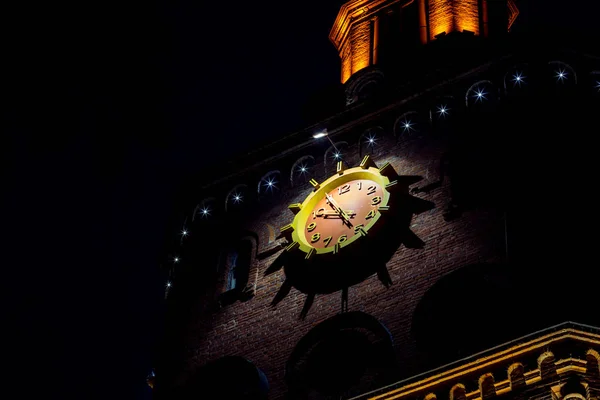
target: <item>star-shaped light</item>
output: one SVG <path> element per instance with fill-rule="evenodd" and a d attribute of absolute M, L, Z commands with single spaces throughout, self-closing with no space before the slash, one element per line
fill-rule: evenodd
<path fill-rule="evenodd" d="M 201 212 L 202 217 L 206 217 L 210 216 L 210 209 L 207 207 L 203 207 L 200 212 Z"/>
<path fill-rule="evenodd" d="M 183 229 L 181 232 L 182 237 L 186 237 L 189 233 L 186 229 Z"/>
<path fill-rule="evenodd" d="M 374 146 L 374 145 L 376 141 L 375 135 L 371 135 L 367 137 L 367 142 L 369 146 Z"/>
<path fill-rule="evenodd" d="M 598 90 L 599 93 L 600 91 L 600 81 L 596 81 L 596 86 L 595 86 Z"/>
<path fill-rule="evenodd" d="M 338 159 L 342 156 L 341 155 L 339 152 L 335 152 L 337 153 L 334 153 L 333 157 L 336 159 Z"/>
<path fill-rule="evenodd" d="M 438 113 L 440 117 L 444 117 L 449 114 L 449 109 L 446 105 L 442 105 L 437 107 L 437 113 Z"/>
<path fill-rule="evenodd" d="M 242 197 L 239 193 L 235 193 L 233 196 L 233 200 L 235 204 L 242 202 L 243 198 Z"/>
<path fill-rule="evenodd" d="M 173 261 L 176 263 L 180 261 L 179 257 L 174 257 Z"/>
<path fill-rule="evenodd" d="M 405 132 L 414 129 L 412 126 L 413 125 L 411 121 L 405 119 L 403 123 L 403 128 Z"/>
<path fill-rule="evenodd" d="M 525 78 L 520 72 L 516 72 L 513 76 L 513 85 L 517 85 L 519 86 L 523 83 Z"/>
<path fill-rule="evenodd" d="M 300 174 L 305 174 L 308 170 L 307 166 L 305 164 L 301 164 L 299 167 L 299 170 Z"/>
<path fill-rule="evenodd" d="M 557 79 L 557 81 L 563 82 L 566 78 L 567 80 L 567 72 L 563 69 L 559 69 L 556 74 L 555 76 Z"/>
<path fill-rule="evenodd" d="M 265 185 L 267 188 L 267 190 L 272 190 L 276 188 L 276 183 L 275 178 L 269 178 L 268 180 L 267 178 Z"/>
<path fill-rule="evenodd" d="M 166 287 L 169 288 L 172 286 L 171 282 L 167 282 Z"/>
<path fill-rule="evenodd" d="M 477 89 L 475 95 L 473 96 L 477 99 L 474 101 L 482 101 L 486 99 L 485 94 L 486 96 L 486 92 L 482 89 Z"/>

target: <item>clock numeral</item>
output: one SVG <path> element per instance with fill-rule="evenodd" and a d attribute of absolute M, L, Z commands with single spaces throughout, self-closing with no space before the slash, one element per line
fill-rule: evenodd
<path fill-rule="evenodd" d="M 376 215 L 376 211 L 375 210 L 371 210 L 366 216 L 365 219 L 369 219 L 374 217 Z"/>
<path fill-rule="evenodd" d="M 310 232 L 314 230 L 317 226 L 317 224 L 313 222 L 314 223 L 310 223 L 307 227 L 307 231 Z"/>
<path fill-rule="evenodd" d="M 354 231 L 355 234 L 357 234 L 362 230 L 364 230 L 364 225 L 362 224 L 358 224 L 360 225 L 355 226 Z"/>
<path fill-rule="evenodd" d="M 376 196 L 372 198 L 371 203 L 372 205 L 376 205 L 380 203 L 381 202 L 381 198 L 380 196 Z"/>
<path fill-rule="evenodd" d="M 369 186 L 367 190 L 367 195 L 370 195 L 375 193 L 377 189 L 377 186 L 373 185 L 371 186 Z"/>
<path fill-rule="evenodd" d="M 314 243 L 320 240 L 320 233 L 316 233 L 312 235 L 311 239 L 311 243 Z"/>
<path fill-rule="evenodd" d="M 358 181 L 360 182 L 357 182 L 358 190 L 361 190 L 362 188 L 362 181 Z"/>
<path fill-rule="evenodd" d="M 323 217 L 323 216 L 325 212 L 325 208 L 321 208 L 316 211 L 313 211 L 313 219 L 316 219 L 318 217 Z"/>
<path fill-rule="evenodd" d="M 348 238 L 347 235 L 344 234 L 339 237 L 337 242 L 339 243 L 343 243 L 343 242 L 347 241 Z"/>
<path fill-rule="evenodd" d="M 344 185 L 338 188 L 338 191 L 339 195 L 350 191 L 350 184 L 344 184 Z"/>
<path fill-rule="evenodd" d="M 327 247 L 331 241 L 332 240 L 332 236 L 330 236 L 326 237 L 323 241 L 325 243 L 325 247 Z"/>

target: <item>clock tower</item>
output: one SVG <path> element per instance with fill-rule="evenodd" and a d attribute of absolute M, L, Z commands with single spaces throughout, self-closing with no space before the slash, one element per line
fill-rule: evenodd
<path fill-rule="evenodd" d="M 600 322 L 597 311 L 597 283 L 592 272 L 595 253 L 593 188 L 596 168 L 593 129 L 600 104 L 600 69 L 598 49 L 581 39 L 563 38 L 560 45 L 518 28 L 520 11 L 515 0 L 350 0 L 341 7 L 328 36 L 340 55 L 340 78 L 346 98 L 340 112 L 197 177 L 187 186 L 177 209 L 163 264 L 165 277 L 166 331 L 151 382 L 157 399 L 233 398 L 238 399 L 404 399 L 408 400 L 520 398 L 599 400 Z"/>

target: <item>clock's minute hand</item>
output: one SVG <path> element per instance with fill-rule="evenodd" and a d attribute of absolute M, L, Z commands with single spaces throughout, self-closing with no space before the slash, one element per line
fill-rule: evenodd
<path fill-rule="evenodd" d="M 343 220 L 349 225 L 351 225 L 349 218 L 345 211 L 337 204 L 331 195 L 327 194 L 326 193 L 326 197 L 329 202 L 329 203 L 335 211 L 339 213 Z"/>

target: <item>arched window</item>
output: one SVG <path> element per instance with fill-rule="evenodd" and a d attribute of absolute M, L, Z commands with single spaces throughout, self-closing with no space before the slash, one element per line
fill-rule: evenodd
<path fill-rule="evenodd" d="M 520 64 L 512 66 L 505 74 L 503 81 L 505 95 L 516 96 L 530 94 L 531 82 L 533 78 L 531 70 L 527 64 Z"/>
<path fill-rule="evenodd" d="M 375 148 L 378 143 L 378 141 L 382 139 L 384 133 L 383 128 L 377 126 L 367 130 L 360 136 L 358 144 L 359 152 L 359 157 L 362 158 L 364 154 L 372 154 Z"/>
<path fill-rule="evenodd" d="M 489 80 L 480 80 L 469 87 L 465 94 L 465 104 L 468 109 L 476 111 L 483 111 L 494 108 L 492 107 L 497 103 L 498 97 L 498 91 L 494 84 Z"/>
<path fill-rule="evenodd" d="M 431 105 L 429 111 L 429 117 L 434 135 L 439 135 L 452 132 L 454 124 L 456 120 L 456 115 L 458 115 L 461 110 L 461 106 L 453 96 L 447 95 L 443 96 L 436 97 Z"/>
<path fill-rule="evenodd" d="M 416 133 L 420 132 L 423 124 L 420 117 L 419 113 L 415 111 L 411 111 L 403 114 L 399 117 L 395 121 L 393 130 L 394 134 L 397 138 L 409 136 Z"/>
<path fill-rule="evenodd" d="M 324 166 L 326 175 L 330 175 L 331 173 L 335 173 L 337 167 L 337 163 L 340 161 L 348 162 L 348 159 L 350 155 L 348 148 L 348 142 L 340 141 L 341 142 L 332 143 L 332 146 L 329 147 L 324 154 Z"/>
<path fill-rule="evenodd" d="M 291 169 L 290 174 L 290 184 L 292 187 L 296 184 L 300 184 L 308 182 L 311 177 L 311 174 L 314 174 L 315 160 L 313 156 L 308 155 L 300 158 L 294 163 Z"/>
<path fill-rule="evenodd" d="M 234 212 L 242 210 L 244 206 L 252 200 L 252 196 L 250 194 L 250 190 L 246 184 L 238 184 L 229 191 L 226 196 L 225 201 L 225 212 Z"/>
<path fill-rule="evenodd" d="M 249 292 L 248 284 L 250 271 L 252 264 L 256 247 L 253 239 L 249 237 L 245 237 L 235 241 L 225 247 L 222 251 L 218 268 L 219 272 L 219 300 L 221 304 L 229 304 L 238 300 L 247 299 Z"/>

